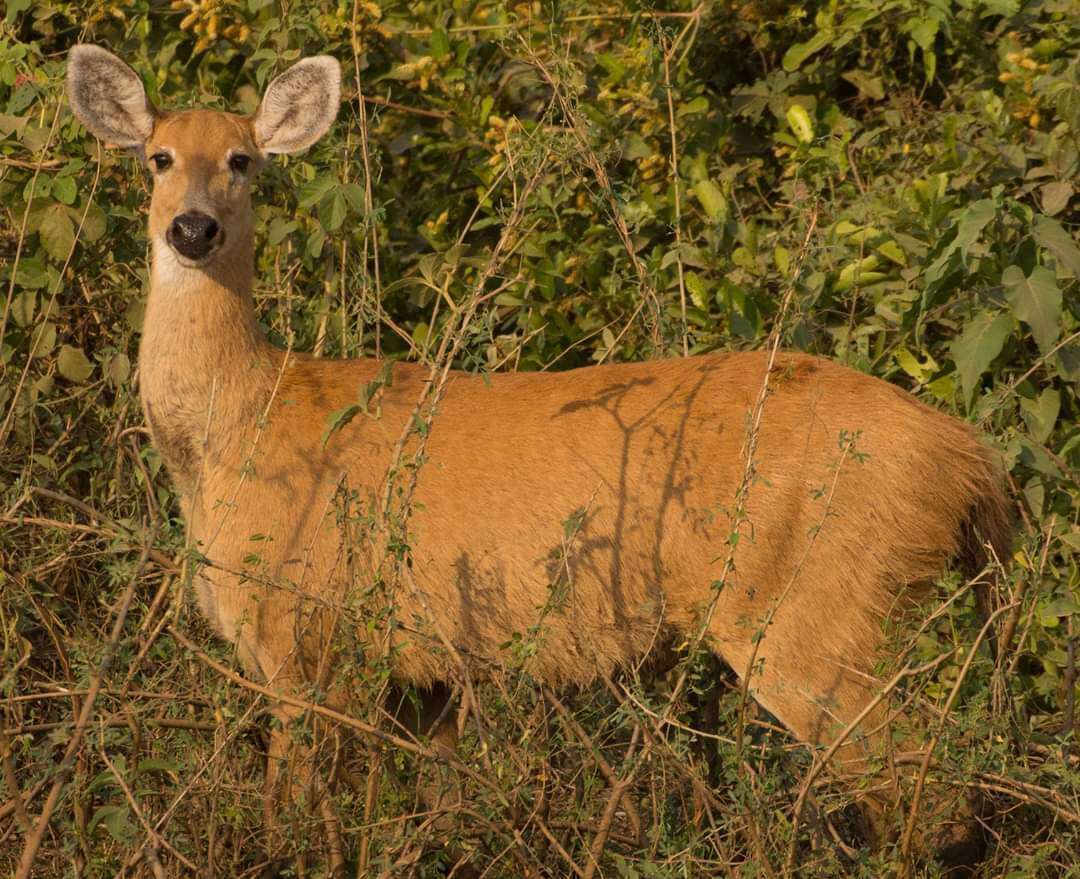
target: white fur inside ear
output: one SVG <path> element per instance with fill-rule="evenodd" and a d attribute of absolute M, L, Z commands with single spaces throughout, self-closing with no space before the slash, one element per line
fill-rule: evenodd
<path fill-rule="evenodd" d="M 337 114 L 340 102 L 340 64 L 331 56 L 318 56 L 302 60 L 271 82 L 256 112 L 253 120 L 256 143 L 265 154 L 297 152 L 307 148 L 321 138 L 331 126 Z"/>
<path fill-rule="evenodd" d="M 70 105 L 76 115 L 93 134 L 102 140 L 126 148 L 141 147 L 152 134 L 156 112 L 147 97 L 141 80 L 134 70 L 118 58 L 100 47 L 88 44 L 79 44 L 70 49 L 67 65 L 67 92 Z"/>

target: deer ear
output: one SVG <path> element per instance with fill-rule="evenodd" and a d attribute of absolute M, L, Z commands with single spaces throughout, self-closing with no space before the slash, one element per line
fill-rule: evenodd
<path fill-rule="evenodd" d="M 75 114 L 91 133 L 102 140 L 124 148 L 139 148 L 146 142 L 153 130 L 156 112 L 146 95 L 141 79 L 133 69 L 114 55 L 95 45 L 81 44 L 73 47 L 68 54 L 67 71 L 67 92 L 69 103 Z"/>
<path fill-rule="evenodd" d="M 264 154 L 292 153 L 304 150 L 322 137 L 330 127 L 336 117 L 340 102 L 340 65 L 333 57 L 323 55 L 304 59 L 274 79 L 269 85 L 253 118 L 255 142 Z"/>

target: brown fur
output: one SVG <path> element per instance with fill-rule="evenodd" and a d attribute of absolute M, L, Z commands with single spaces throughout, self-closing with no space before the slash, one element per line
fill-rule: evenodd
<path fill-rule="evenodd" d="M 259 152 L 250 118 L 192 110 L 157 116 L 144 153 L 168 150 L 176 164 L 155 183 L 150 215 L 154 273 L 140 354 L 140 391 L 153 436 L 180 492 L 191 541 L 210 561 L 196 579 L 200 605 L 219 633 L 236 644 L 249 673 L 287 685 L 305 677 L 304 658 L 321 655 L 329 636 L 319 609 L 348 606 L 341 620 L 369 656 L 386 652 L 381 636 L 364 628 L 386 602 L 396 610 L 390 661 L 398 681 L 425 686 L 456 677 L 455 660 L 442 648 L 435 621 L 476 673 L 506 665 L 509 636 L 540 624 L 531 672 L 544 682 L 582 684 L 638 660 L 663 641 L 693 639 L 726 555 L 732 509 L 746 463 L 747 425 L 765 377 L 767 354 L 743 353 L 586 368 L 557 374 L 452 375 L 433 424 L 407 530 L 417 591 L 393 579 L 356 604 L 383 567 L 385 534 L 344 542 L 337 512 L 343 488 L 357 493 L 350 509 L 380 521 L 383 486 L 394 448 L 429 372 L 401 362 L 379 400 L 380 416 L 361 415 L 322 445 L 330 413 L 350 404 L 382 366 L 372 359 L 341 361 L 286 354 L 268 344 L 257 329 L 252 301 L 252 221 L 247 181 L 230 176 L 224 158 L 235 151 Z M 706 644 L 743 675 L 756 633 L 771 610 L 777 610 L 761 644 L 751 693 L 805 742 L 824 743 L 847 724 L 876 692 L 872 672 L 883 641 L 882 622 L 906 590 L 936 578 L 952 555 L 990 540 L 1003 558 L 1011 536 L 998 462 L 967 425 L 940 413 L 886 383 L 820 358 L 790 352 L 777 357 L 757 441 L 756 469 L 733 568 L 707 628 Z M 214 214 L 226 232 L 225 245 L 206 266 L 186 267 L 170 251 L 163 232 L 174 215 L 195 205 Z M 564 521 L 581 509 L 586 515 L 570 547 L 565 601 L 551 601 Z M 844 435 L 858 435 L 852 448 L 841 450 Z"/>

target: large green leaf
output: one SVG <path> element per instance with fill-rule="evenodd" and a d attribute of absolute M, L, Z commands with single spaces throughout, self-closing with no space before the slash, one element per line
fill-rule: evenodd
<path fill-rule="evenodd" d="M 55 346 L 57 335 L 56 325 L 52 321 L 47 321 L 35 327 L 31 333 L 31 342 L 29 356 L 32 358 L 48 356 Z"/>
<path fill-rule="evenodd" d="M 1058 263 L 1072 273 L 1076 278 L 1080 278 L 1080 248 L 1072 236 L 1064 229 L 1060 223 L 1044 215 L 1038 215 L 1035 219 L 1032 230 L 1032 236 L 1038 244 L 1053 254 Z"/>
<path fill-rule="evenodd" d="M 1002 274 L 1002 280 L 1013 314 L 1029 326 L 1041 352 L 1046 355 L 1060 338 L 1062 297 L 1053 272 L 1043 266 L 1037 266 L 1029 277 L 1017 266 L 1011 266 Z"/>
<path fill-rule="evenodd" d="M 43 247 L 50 256 L 59 261 L 67 260 L 75 241 L 75 228 L 66 205 L 55 203 L 44 210 L 41 215 L 38 227 L 38 231 Z"/>
<path fill-rule="evenodd" d="M 950 350 L 959 374 L 966 404 L 970 406 L 981 377 L 1002 349 L 1012 330 L 1013 320 L 1007 313 L 982 312 L 966 323 L 962 334 L 951 343 Z"/>
<path fill-rule="evenodd" d="M 314 178 L 300 187 L 297 194 L 297 203 L 299 208 L 309 208 L 321 201 L 338 183 L 336 179 L 328 174 Z"/>
<path fill-rule="evenodd" d="M 874 76 L 862 70 L 850 70 L 841 75 L 844 79 L 856 86 L 862 96 L 868 97 L 874 100 L 883 100 L 885 95 L 883 83 L 881 76 Z"/>
<path fill-rule="evenodd" d="M 86 381 L 93 372 L 93 364 L 87 357 L 81 348 L 65 345 L 62 346 L 57 358 L 57 370 L 65 378 L 72 382 L 79 383 Z"/>
<path fill-rule="evenodd" d="M 805 42 L 792 45 L 785 54 L 782 61 L 784 70 L 791 72 L 795 70 L 809 57 L 829 44 L 832 39 L 832 33 L 828 31 L 820 31 L 809 40 Z"/>
<path fill-rule="evenodd" d="M 327 231 L 335 231 L 342 225 L 347 213 L 347 205 L 344 197 L 339 190 L 323 200 L 318 207 L 318 214 L 320 222 Z"/>
<path fill-rule="evenodd" d="M 984 228 L 997 214 L 997 205 L 993 200 L 982 199 L 974 202 L 960 212 L 956 236 L 951 245 L 951 249 L 958 249 L 965 261 L 971 246 L 977 242 Z"/>
<path fill-rule="evenodd" d="M 107 219 L 103 210 L 96 203 L 92 203 L 87 207 L 84 201 L 81 206 L 76 208 L 69 208 L 68 212 L 75 224 L 82 222 L 82 227 L 80 233 L 80 239 L 85 242 L 93 243 L 100 239 L 105 233 L 107 229 Z"/>
<path fill-rule="evenodd" d="M 950 216 L 956 219 L 956 233 L 934 261 L 925 269 L 923 276 L 925 285 L 922 298 L 923 308 L 927 307 L 944 281 L 966 263 L 970 249 L 980 238 L 985 227 L 996 217 L 998 206 L 994 200 L 982 199 L 972 203 L 966 207 L 952 212 Z"/>
<path fill-rule="evenodd" d="M 1052 432 L 1060 413 L 1061 399 L 1059 391 L 1053 388 L 1046 388 L 1035 400 L 1021 398 L 1021 414 L 1030 431 L 1032 437 L 1036 442 L 1045 443 Z"/>
<path fill-rule="evenodd" d="M 701 204 L 710 220 L 717 221 L 727 214 L 727 201 L 722 192 L 709 178 L 703 177 L 693 183 L 693 192 Z"/>

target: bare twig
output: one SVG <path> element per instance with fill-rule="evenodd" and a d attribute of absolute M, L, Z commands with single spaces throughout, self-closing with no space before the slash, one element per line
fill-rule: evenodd
<path fill-rule="evenodd" d="M 589 859 L 582 873 L 583 879 L 591 879 L 597 870 L 616 810 L 623 798 L 625 791 L 632 783 L 636 774 L 636 770 L 642 761 L 631 764 L 641 736 L 641 725 L 637 724 L 634 728 L 624 759 L 624 765 L 630 764 L 625 775 L 614 783 L 601 817 L 600 822 L 589 851 Z"/>
<path fill-rule="evenodd" d="M 663 86 L 665 93 L 668 113 L 670 148 L 670 166 L 674 200 L 674 233 L 682 328 L 682 356 L 689 356 L 689 330 L 687 318 L 686 290 L 681 249 L 682 244 L 681 223 L 681 190 L 678 163 L 678 154 L 675 115 L 670 72 L 670 48 L 666 37 L 661 29 L 660 33 L 664 79 Z"/>
<path fill-rule="evenodd" d="M 36 854 L 60 797 L 62 791 L 73 769 L 75 758 L 80 749 L 92 715 L 97 696 L 103 685 L 108 668 L 120 639 L 136 586 L 149 558 L 153 534 L 148 532 L 144 537 L 143 550 L 130 581 L 117 606 L 115 613 L 114 624 L 101 661 L 91 676 L 88 696 L 84 699 L 78 721 L 55 773 L 53 783 L 35 828 L 25 841 L 15 879 L 29 879 Z"/>
<path fill-rule="evenodd" d="M 101 747 L 99 754 L 123 792 L 137 819 L 152 840 L 152 844 L 148 846 L 144 843 L 143 848 L 148 848 L 156 857 L 156 850 L 164 848 L 193 873 L 199 872 L 195 864 L 174 848 L 165 838 L 160 835 L 149 825 L 137 800 L 131 790 L 123 774 L 110 760 L 105 750 Z M 159 870 L 162 865 L 158 864 L 154 874 L 164 877 L 164 872 Z"/>

